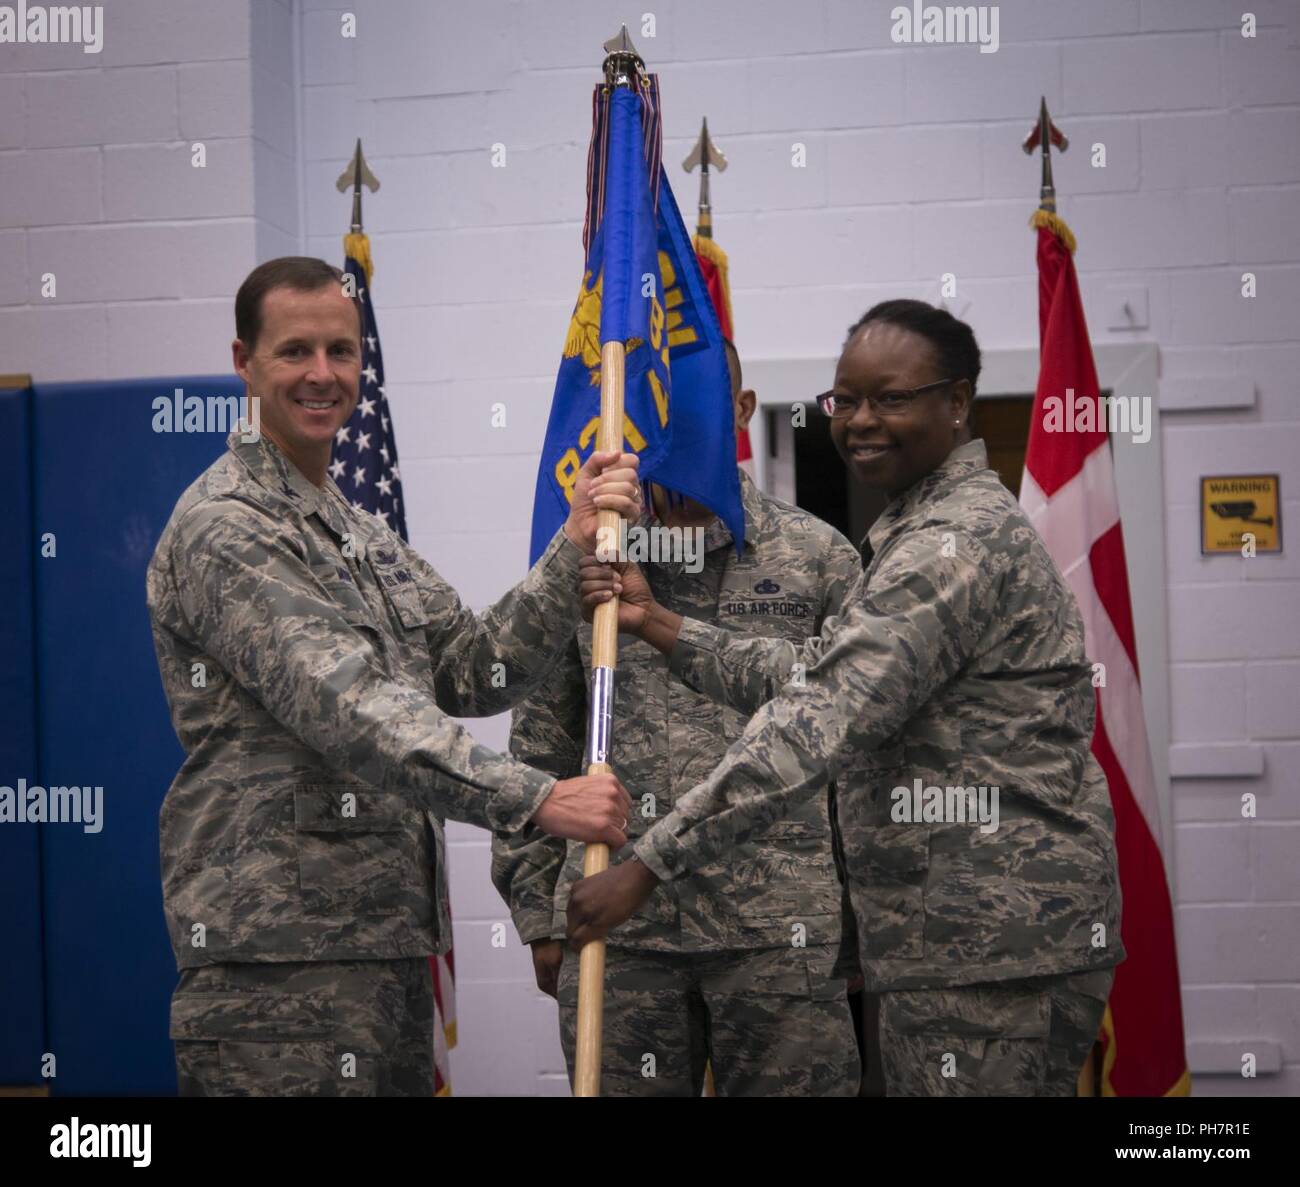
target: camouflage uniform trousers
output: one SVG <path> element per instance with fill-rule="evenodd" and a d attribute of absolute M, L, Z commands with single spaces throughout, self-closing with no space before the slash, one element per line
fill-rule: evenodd
<path fill-rule="evenodd" d="M 1097 1036 L 1115 970 L 1110 969 L 943 988 L 883 992 L 880 1001 L 880 1049 L 887 1096 L 1076 1096 L 1078 1076 Z"/>
<path fill-rule="evenodd" d="M 686 954 L 636 950 L 608 945 L 606 955 L 601 1092 L 605 1096 L 701 1096 L 706 1061 L 710 1062 L 717 1096 L 856 1096 L 859 1087 L 860 1064 L 844 980 L 833 973 L 838 946 L 730 951 Z M 557 987 L 563 1048 L 572 1084 L 576 1043 L 578 954 L 566 947 Z"/>
<path fill-rule="evenodd" d="M 434 997 L 428 957 L 414 959 L 218 964 L 183 970 L 172 1000 L 170 1033 L 175 1045 L 180 1096 L 432 1096 L 434 1092 Z"/>

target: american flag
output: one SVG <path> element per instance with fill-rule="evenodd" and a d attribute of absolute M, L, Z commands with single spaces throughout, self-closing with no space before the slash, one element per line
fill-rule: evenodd
<path fill-rule="evenodd" d="M 378 515 L 406 541 L 407 533 L 396 445 L 385 392 L 383 363 L 375 318 L 364 266 L 350 254 L 345 262 L 345 273 L 352 277 L 363 314 L 362 366 L 358 404 L 350 419 L 336 434 L 329 473 L 345 496 L 359 509 Z"/>
<path fill-rule="evenodd" d="M 346 498 L 357 508 L 380 516 L 403 540 L 408 540 L 395 438 L 385 391 L 383 363 L 366 266 L 348 249 L 344 271 L 351 277 L 363 313 L 362 369 L 358 404 L 348 422 L 337 432 L 329 472 Z M 456 1044 L 456 1020 L 453 951 L 429 958 L 435 1000 L 434 1017 L 435 1044 L 433 1053 L 436 1096 L 451 1095 L 449 1052 Z M 360 233 L 344 240 L 349 249 L 354 241 L 359 254 L 369 261 L 369 239 Z"/>

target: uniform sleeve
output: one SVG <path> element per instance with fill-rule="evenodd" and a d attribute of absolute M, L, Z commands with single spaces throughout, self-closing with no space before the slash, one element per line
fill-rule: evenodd
<path fill-rule="evenodd" d="M 800 680 L 819 661 L 834 630 L 833 620 L 839 615 L 848 595 L 863 578 L 860 554 L 841 534 L 831 533 L 830 544 L 822 560 L 823 598 L 819 609 L 820 631 L 800 642 L 743 633 L 685 618 L 669 661 L 670 673 L 697 693 L 751 715 L 778 694 L 782 686 L 791 679 Z"/>
<path fill-rule="evenodd" d="M 363 612 L 350 622 L 347 608 L 323 586 L 301 552 L 301 545 L 273 519 L 237 502 L 221 501 L 199 505 L 178 522 L 167 560 L 184 619 L 195 641 L 282 725 L 329 762 L 377 788 L 410 795 L 438 815 L 510 833 L 523 827 L 555 785 L 552 777 L 484 747 L 440 709 L 424 689 L 392 680 L 376 657 Z"/>
<path fill-rule="evenodd" d="M 861 554 L 840 532 L 831 532 L 822 569 L 824 594 L 821 615 L 821 622 L 840 614 L 850 593 L 858 582 L 864 578 L 864 572 Z"/>
<path fill-rule="evenodd" d="M 522 701 L 550 669 L 579 624 L 578 567 L 581 552 L 560 529 L 526 577 L 480 616 L 464 606 L 455 590 L 425 561 L 410 549 L 406 549 L 418 577 L 423 606 L 430 619 L 426 632 L 433 665 L 438 704 L 455 716 L 487 716 L 506 711 Z"/>
<path fill-rule="evenodd" d="M 578 642 L 574 636 L 544 689 L 535 690 L 513 713 L 509 750 L 519 760 L 561 779 L 582 775 L 586 723 L 587 689 Z M 515 928 L 524 944 L 552 937 L 555 889 L 567 856 L 567 843 L 529 826 L 514 836 L 494 836 L 492 844 L 492 881 L 510 909 Z"/>
<path fill-rule="evenodd" d="M 661 879 L 672 879 L 719 859 L 730 847 L 781 817 L 838 778 L 841 759 L 849 748 L 870 750 L 884 742 L 967 663 L 995 611 L 996 586 L 984 547 L 968 534 L 926 529 L 902 538 L 882 559 L 869 584 L 859 585 L 843 614 L 823 628 L 823 653 L 801 684 L 789 683 L 753 716 L 743 736 L 729 750 L 711 776 L 680 799 L 672 812 L 643 835 L 634 853 Z"/>

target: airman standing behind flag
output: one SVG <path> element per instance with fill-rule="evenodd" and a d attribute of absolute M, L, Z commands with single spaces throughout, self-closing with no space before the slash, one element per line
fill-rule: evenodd
<path fill-rule="evenodd" d="M 654 483 L 657 516 L 628 524 L 617 552 L 627 555 L 649 541 L 655 582 L 689 615 L 782 630 L 802 641 L 831 613 L 859 564 L 851 546 L 818 520 L 740 485 L 733 430 L 753 413 L 753 394 L 743 392 L 738 359 L 730 355 L 660 160 L 658 79 L 647 73 L 625 30 L 607 44 L 606 84 L 595 89 L 587 185 L 586 268 L 557 380 L 534 506 L 534 549 L 564 506 L 564 480 L 599 421 L 592 420 L 603 345 L 626 343 L 628 403 L 623 432 L 640 452 L 642 474 Z M 853 1094 L 857 1086 L 857 1055 L 842 982 L 834 970 L 841 933 L 840 896 L 824 797 L 782 831 L 757 839 L 745 859 L 720 863 L 682 888 L 671 888 L 599 954 L 607 975 L 604 1010 L 597 1012 L 574 953 L 560 965 L 564 891 L 582 871 L 578 849 L 546 845 L 536 833 L 496 846 L 494 876 L 525 941 L 533 942 L 539 985 L 560 995 L 563 1040 L 576 1095 L 592 1093 L 590 1054 L 604 1027 L 604 1091 L 616 1095 L 699 1095 L 710 1053 L 721 1093 Z M 533 697 L 516 717 L 512 747 L 550 770 L 583 769 L 584 756 L 636 774 L 638 801 L 628 830 L 635 836 L 669 811 L 677 795 L 712 766 L 744 719 L 668 683 L 667 667 L 637 643 L 621 662 L 610 759 L 604 753 L 609 714 L 599 621 L 594 630 L 580 629 L 564 660 L 564 676 Z"/>
<path fill-rule="evenodd" d="M 719 1095 L 856 1095 L 860 1067 L 841 963 L 842 890 L 832 843 L 828 798 L 825 792 L 686 880 L 663 884 L 634 917 L 611 934 L 607 951 L 602 1091 L 615 1096 L 700 1096 L 707 1060 Z M 767 495 L 742 476 L 746 544 L 738 558 L 729 530 L 710 510 L 652 487 L 655 515 L 645 514 L 637 528 L 649 534 L 660 524 L 695 535 L 700 551 L 681 557 L 658 556 L 644 568 L 658 600 L 692 619 L 744 632 L 779 635 L 797 645 L 817 633 L 861 572 L 858 551 L 833 528 L 805 512 Z M 635 796 L 628 840 L 639 838 L 720 761 L 748 718 L 684 687 L 646 643 L 627 641 L 621 647 L 613 770 Z M 562 946 L 569 890 L 582 875 L 581 847 L 528 832 L 493 842 L 493 876 L 523 941 L 531 945 L 538 988 L 558 998 L 563 1046 L 572 1075 L 576 1032 L 577 953 Z M 514 757 L 560 777 L 582 770 L 592 628 L 581 627 L 551 680 L 515 711 L 511 740 Z M 744 427 L 755 407 L 755 393 L 743 389 L 738 355 L 729 348 L 736 427 Z"/>

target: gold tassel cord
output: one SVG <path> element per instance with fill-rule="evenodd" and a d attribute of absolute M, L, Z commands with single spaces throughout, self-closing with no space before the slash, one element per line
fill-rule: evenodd
<path fill-rule="evenodd" d="M 1054 212 L 1044 210 L 1040 208 L 1034 211 L 1029 224 L 1033 228 L 1047 228 L 1057 236 L 1072 255 L 1075 251 L 1077 244 L 1073 233 L 1063 219 Z"/>
<path fill-rule="evenodd" d="M 373 270 L 373 264 L 368 236 L 365 232 L 355 232 L 344 235 L 344 249 L 345 257 L 351 257 L 357 260 L 364 270 L 367 283 L 371 281 Z"/>

